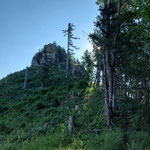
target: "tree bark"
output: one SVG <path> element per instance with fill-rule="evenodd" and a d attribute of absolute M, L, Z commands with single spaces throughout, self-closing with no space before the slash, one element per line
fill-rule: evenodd
<path fill-rule="evenodd" d="M 68 74 L 69 66 L 69 55 L 70 45 L 70 41 L 69 43 L 71 36 L 70 38 L 71 30 L 70 32 L 71 24 L 69 22 L 68 27 L 68 37 L 67 50 L 67 55 L 66 68 L 66 78 L 68 78 Z"/>
<path fill-rule="evenodd" d="M 113 95 L 112 106 L 113 110 L 116 110 L 116 71 L 114 69 L 113 74 Z"/>
<path fill-rule="evenodd" d="M 27 85 L 27 81 L 28 71 L 28 67 L 26 67 L 25 76 L 24 84 L 23 89 L 26 89 Z"/>
<path fill-rule="evenodd" d="M 104 83 L 105 97 L 105 111 L 107 122 L 107 126 L 110 126 L 111 122 L 110 120 L 111 120 L 110 112 L 109 107 L 110 109 L 109 105 L 109 101 L 108 88 L 108 83 L 106 71 L 106 56 L 104 52 L 103 61 L 103 70 L 104 68 L 103 72 L 104 76 L 103 74 L 104 78 Z"/>

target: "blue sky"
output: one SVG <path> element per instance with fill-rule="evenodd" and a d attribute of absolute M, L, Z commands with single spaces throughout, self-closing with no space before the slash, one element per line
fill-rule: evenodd
<path fill-rule="evenodd" d="M 74 34 L 75 36 L 80 37 L 80 40 L 74 42 L 77 47 L 81 47 L 79 51 L 78 49 L 75 53 L 76 58 L 80 58 L 84 51 L 87 49 L 91 50 L 91 47 L 87 39 L 87 34 L 93 31 L 94 26 L 93 23 L 96 19 L 98 12 L 98 6 L 96 6 L 96 0 L 0 0 L 0 79 L 11 73 L 24 69 L 26 66 L 30 66 L 33 55 L 46 44 L 56 41 L 58 45 L 62 46 L 62 47 L 66 48 L 67 39 L 63 35 L 62 30 L 67 28 L 67 25 L 69 22 L 74 24 L 76 27 Z"/>

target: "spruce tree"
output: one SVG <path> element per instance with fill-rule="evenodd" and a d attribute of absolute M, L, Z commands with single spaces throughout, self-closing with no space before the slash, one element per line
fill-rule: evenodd
<path fill-rule="evenodd" d="M 97 20 L 95 24 L 96 28 L 94 34 L 90 34 L 93 44 L 100 48 L 103 58 L 103 73 L 104 81 L 105 101 L 105 110 L 107 118 L 107 125 L 109 126 L 113 124 L 113 110 L 115 109 L 116 93 L 116 82 L 115 84 L 116 78 L 116 54 L 118 49 L 117 48 L 117 41 L 119 37 L 120 31 L 120 24 L 119 20 L 120 20 L 121 1 L 119 0 L 118 1 L 110 0 L 111 1 L 104 0 L 100 6 L 99 8 L 100 14 L 97 18 Z M 102 1 L 97 1 L 100 2 Z"/>
<path fill-rule="evenodd" d="M 87 73 L 87 78 L 90 79 L 91 79 L 93 71 L 93 66 L 94 66 L 91 54 L 87 49 L 84 53 L 84 55 L 82 57 L 82 62 L 81 62 L 85 69 Z"/>
<path fill-rule="evenodd" d="M 68 37 L 67 48 L 67 53 L 66 68 L 66 78 L 68 78 L 69 63 L 69 55 L 75 54 L 73 53 L 73 49 L 79 49 L 77 47 L 73 45 L 73 41 L 71 40 L 75 39 L 73 40 L 80 39 L 76 37 L 75 38 L 73 33 L 74 29 L 75 25 L 74 25 L 70 23 L 68 23 L 68 29 L 67 30 L 63 30 L 64 36 L 67 36 Z"/>

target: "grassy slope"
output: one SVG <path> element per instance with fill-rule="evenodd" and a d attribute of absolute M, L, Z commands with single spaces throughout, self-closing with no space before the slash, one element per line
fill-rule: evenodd
<path fill-rule="evenodd" d="M 86 82 L 80 75 L 73 78 L 65 79 L 65 73 L 63 70 L 53 66 L 51 69 L 51 79 L 48 88 L 40 88 L 41 85 L 40 80 L 40 67 L 33 68 L 29 68 L 29 73 L 28 78 L 27 89 L 23 90 L 23 86 L 25 70 L 12 74 L 0 81 L 0 150 L 73 150 L 119 150 L 123 149 L 132 150 L 149 150 L 149 123 L 150 119 L 148 118 L 149 110 L 149 106 L 146 107 L 142 106 L 138 106 L 131 101 L 120 102 L 119 107 L 120 108 L 116 115 L 115 121 L 118 125 L 112 130 L 105 127 L 104 98 L 103 92 L 98 89 L 89 89 Z M 75 127 L 74 132 L 71 136 L 68 132 L 68 119 L 70 115 L 75 115 Z M 79 96 L 65 104 L 61 105 L 64 101 L 69 99 L 72 92 L 73 91 L 77 92 Z M 75 109 L 76 103 L 81 105 L 82 114 L 79 115 Z M 46 122 L 52 124 L 45 129 L 44 125 Z"/>
<path fill-rule="evenodd" d="M 27 87 L 27 89 L 23 91 L 23 86 L 25 70 L 20 71 L 10 75 L 0 81 L 0 149 L 15 149 L 13 150 L 19 149 L 25 144 L 23 143 L 27 143 L 33 138 L 51 132 L 57 133 L 61 133 L 63 127 L 68 137 L 67 131 L 68 121 L 69 115 L 74 115 L 76 118 L 76 130 L 81 129 L 80 130 L 85 132 L 94 125 L 97 125 L 96 121 L 98 118 L 95 118 L 96 120 L 92 120 L 92 115 L 97 115 L 98 117 L 97 111 L 91 111 L 95 109 L 94 102 L 92 107 L 92 104 L 88 112 L 82 115 L 78 115 L 75 109 L 75 104 L 81 104 L 82 110 L 83 111 L 87 110 L 88 104 L 86 98 L 84 98 L 85 92 L 87 85 L 80 75 L 73 78 L 65 79 L 65 73 L 63 70 L 53 66 L 51 69 L 51 79 L 48 87 L 44 88 L 40 88 L 41 85 L 40 80 L 40 76 L 41 72 L 40 67 L 33 68 L 29 68 Z M 61 106 L 60 104 L 67 100 L 73 91 L 77 92 L 79 96 L 66 104 Z M 45 130 L 44 125 L 46 122 L 52 125 Z M 66 144 L 69 144 L 70 140 L 67 140 Z M 57 147 L 60 145 L 56 142 Z M 90 120 L 90 125 L 87 124 Z"/>

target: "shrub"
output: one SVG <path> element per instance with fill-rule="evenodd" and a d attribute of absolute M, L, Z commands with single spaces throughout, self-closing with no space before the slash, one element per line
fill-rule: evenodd
<path fill-rule="evenodd" d="M 86 150 L 100 150 L 101 142 L 101 140 L 100 135 L 92 133 L 91 135 L 91 133 L 88 135 L 84 135 L 85 137 L 84 141 L 85 139 L 85 143 L 84 144 L 86 145 L 84 146 Z M 83 136 L 82 137 L 83 139 Z"/>
<path fill-rule="evenodd" d="M 137 131 L 139 132 L 133 132 L 130 134 L 128 139 L 129 143 L 127 145 L 127 150 L 150 150 L 150 142 L 149 144 L 150 139 L 149 134 L 147 132 L 141 131 Z"/>
<path fill-rule="evenodd" d="M 8 107 L 0 105 L 0 113 L 1 113 L 8 110 Z"/>
<path fill-rule="evenodd" d="M 150 131 L 149 125 L 150 123 L 150 116 L 149 118 L 150 114 L 150 108 L 149 106 L 141 105 L 142 106 L 138 106 L 136 114 L 134 114 L 134 115 L 130 122 L 131 126 L 132 129 L 140 131 L 141 130 L 148 130 Z"/>
<path fill-rule="evenodd" d="M 47 88 L 42 88 L 41 90 L 42 94 L 46 95 L 45 94 L 49 91 L 48 90 Z"/>
<path fill-rule="evenodd" d="M 119 128 L 117 129 L 108 131 L 104 131 L 104 132 L 101 137 L 103 142 L 102 145 L 102 149 L 105 150 L 121 150 L 123 145 L 123 133 Z"/>
<path fill-rule="evenodd" d="M 37 99 L 37 97 L 35 96 L 29 96 L 28 99 L 29 102 L 32 103 L 36 101 Z"/>
<path fill-rule="evenodd" d="M 0 123 L 0 133 L 4 133 L 7 134 L 11 133 L 11 132 L 13 129 L 4 123 Z"/>
<path fill-rule="evenodd" d="M 88 86 L 88 81 L 84 79 L 83 81 L 83 79 L 79 81 L 77 85 L 77 89 L 86 89 L 89 85 Z"/>
<path fill-rule="evenodd" d="M 57 149 L 61 146 L 63 145 L 67 145 L 69 143 L 64 143 L 66 142 L 65 138 L 67 138 L 61 133 L 58 132 L 54 134 L 40 135 L 38 137 L 34 138 L 32 138 L 31 142 L 24 145 L 23 149 L 21 150 L 52 150 Z"/>
<path fill-rule="evenodd" d="M 38 110 L 42 109 L 47 108 L 47 106 L 44 102 L 38 101 L 37 101 L 35 105 L 36 105 L 36 109 Z"/>

